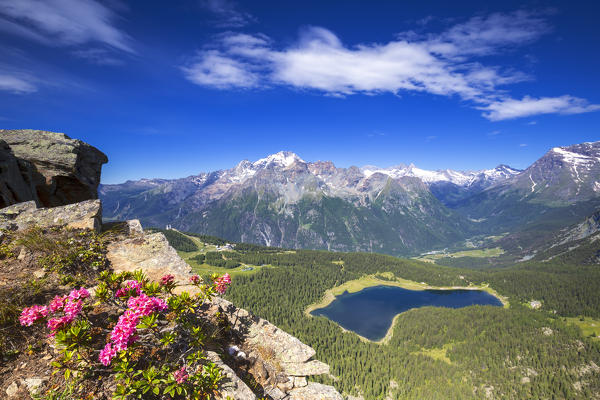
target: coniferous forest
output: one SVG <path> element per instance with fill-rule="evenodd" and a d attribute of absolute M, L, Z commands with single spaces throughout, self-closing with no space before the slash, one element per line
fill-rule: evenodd
<path fill-rule="evenodd" d="M 236 276 L 228 299 L 274 323 L 316 349 L 317 357 L 330 365 L 332 377 L 321 378 L 324 382 L 335 385 L 340 391 L 370 399 L 385 398 L 417 399 L 482 398 L 492 395 L 496 398 L 589 398 L 600 389 L 600 373 L 595 366 L 600 362 L 600 344 L 583 336 L 578 328 L 566 323 L 563 317 L 581 315 L 598 317 L 600 313 L 600 270 L 596 267 L 578 267 L 556 264 L 534 263 L 490 271 L 478 271 L 445 267 L 381 255 L 361 253 L 335 253 L 320 251 L 273 252 L 241 247 L 227 256 L 243 263 L 274 266 L 250 275 Z M 458 309 L 425 307 L 402 313 L 396 318 L 391 339 L 383 344 L 368 342 L 325 318 L 308 316 L 305 309 L 311 304 L 319 301 L 326 290 L 364 275 L 384 272 L 393 273 L 395 277 L 442 286 L 488 283 L 510 301 L 510 307 L 474 306 Z M 544 304 L 544 311 L 528 309 L 526 302 L 535 298 Z"/>

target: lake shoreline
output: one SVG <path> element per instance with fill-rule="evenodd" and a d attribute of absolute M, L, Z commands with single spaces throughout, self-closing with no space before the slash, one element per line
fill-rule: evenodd
<path fill-rule="evenodd" d="M 371 275 L 366 275 L 356 280 L 348 281 L 343 284 L 327 290 L 320 301 L 309 305 L 304 311 L 304 314 L 309 317 L 314 317 L 311 313 L 316 310 L 326 307 L 336 300 L 337 296 L 347 293 L 355 293 L 367 288 L 378 286 L 387 286 L 398 287 L 410 290 L 472 290 L 483 291 L 497 298 L 502 304 L 504 308 L 509 308 L 510 305 L 506 297 L 500 295 L 488 285 L 471 286 L 433 286 L 423 283 L 416 282 L 399 278 L 393 280 L 381 279 L 381 274 L 375 274 Z M 331 319 L 344 331 L 352 332 L 358 336 L 362 341 L 379 344 L 383 344 L 388 343 L 393 334 L 393 329 L 398 318 L 403 312 L 395 315 L 389 328 L 384 337 L 377 341 L 366 338 L 353 331 L 344 328 L 339 324 Z"/>

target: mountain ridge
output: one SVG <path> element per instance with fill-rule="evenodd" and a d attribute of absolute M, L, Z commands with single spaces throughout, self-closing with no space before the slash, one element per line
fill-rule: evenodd
<path fill-rule="evenodd" d="M 501 164 L 495 168 L 480 171 L 424 170 L 411 164 L 382 168 L 371 166 L 342 168 L 329 161 L 307 162 L 293 152 L 282 151 L 254 161 L 243 160 L 230 169 L 202 173 L 179 179 L 146 179 L 114 185 L 101 185 L 99 191 L 105 205 L 105 214 L 112 218 L 139 218 L 148 226 L 171 225 L 176 228 L 199 233 L 221 236 L 227 239 L 291 248 L 310 248 L 344 251 L 371 251 L 407 255 L 442 247 L 474 235 L 517 230 L 542 218 L 547 211 L 567 209 L 575 204 L 591 203 L 576 215 L 593 213 L 600 186 L 600 141 L 553 148 L 524 171 Z"/>

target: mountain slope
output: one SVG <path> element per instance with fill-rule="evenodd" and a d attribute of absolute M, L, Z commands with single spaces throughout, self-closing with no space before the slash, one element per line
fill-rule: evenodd
<path fill-rule="evenodd" d="M 472 232 L 472 223 L 445 207 L 419 178 L 407 176 L 394 177 L 380 172 L 366 174 L 357 167 L 337 168 L 330 162 L 307 163 L 291 152 L 280 152 L 255 162 L 243 161 L 232 169 L 175 180 L 146 180 L 115 185 L 104 185 L 99 190 L 104 203 L 105 216 L 118 219 L 139 218 L 147 225 L 159 226 L 170 225 L 179 229 L 220 236 L 232 240 L 294 248 L 312 248 L 351 251 L 374 251 L 395 254 L 410 254 L 459 240 Z"/>
<path fill-rule="evenodd" d="M 244 160 L 233 168 L 173 180 L 155 179 L 100 186 L 105 217 L 123 219 L 138 218 L 148 226 L 170 225 L 183 230 L 219 236 L 232 240 L 292 248 L 309 248 L 348 251 L 370 251 L 401 255 L 407 255 L 450 246 L 474 235 L 496 235 L 509 233 L 499 243 L 506 252 L 520 258 L 522 254 L 552 238 L 563 228 L 580 221 L 600 208 L 600 142 L 553 148 L 523 172 L 502 164 L 493 169 L 477 171 L 423 170 L 412 165 L 381 168 L 372 166 L 340 168 L 328 161 L 306 162 L 292 152 L 280 152 L 254 162 Z"/>
<path fill-rule="evenodd" d="M 592 213 L 600 203 L 600 142 L 592 142 L 552 149 L 525 170 L 505 180 L 496 183 L 482 191 L 454 204 L 453 208 L 472 220 L 482 221 L 488 232 L 510 231 L 541 222 L 566 226 Z"/>

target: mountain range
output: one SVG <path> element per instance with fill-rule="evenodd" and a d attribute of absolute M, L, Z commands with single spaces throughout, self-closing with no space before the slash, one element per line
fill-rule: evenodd
<path fill-rule="evenodd" d="M 167 225 L 182 230 L 218 236 L 234 241 L 250 242 L 277 247 L 326 249 L 340 251 L 369 251 L 400 255 L 411 255 L 448 246 L 473 236 L 509 233 L 508 238 L 541 226 L 540 230 L 551 231 L 579 222 L 593 213 L 600 204 L 600 141 L 564 147 L 554 147 L 524 171 L 504 165 L 481 171 L 425 170 L 412 165 L 399 165 L 387 168 L 372 166 L 339 168 L 329 161 L 306 162 L 293 152 L 280 152 L 253 162 L 244 160 L 232 169 L 204 173 L 179 179 L 145 179 L 113 185 L 100 185 L 99 196 L 103 200 L 105 217 L 122 219 L 139 218 L 144 225 L 161 227 Z"/>

